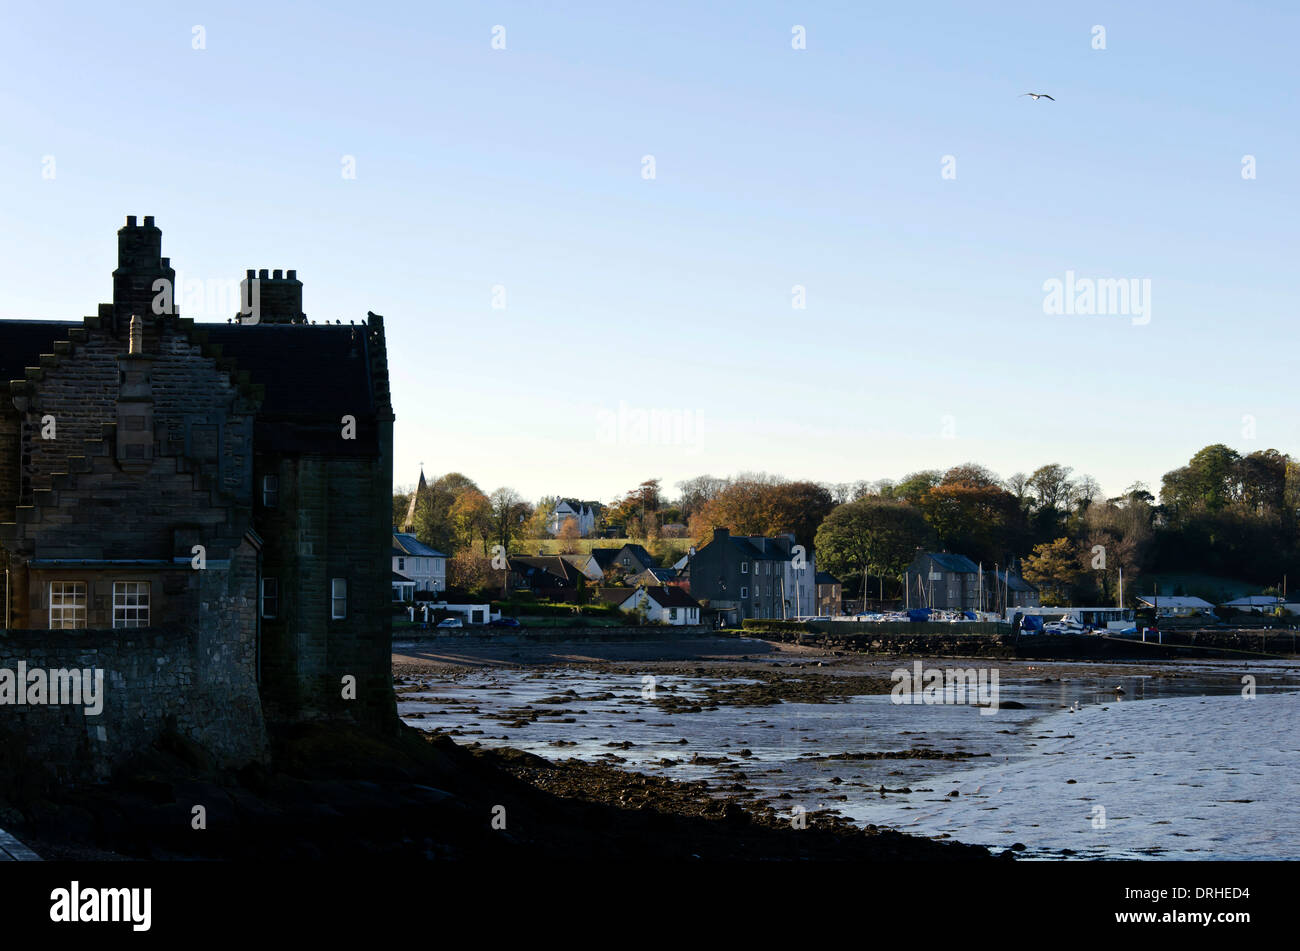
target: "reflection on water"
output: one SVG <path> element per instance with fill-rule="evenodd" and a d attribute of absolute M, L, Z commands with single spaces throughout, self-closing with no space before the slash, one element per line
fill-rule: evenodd
<path fill-rule="evenodd" d="M 888 695 L 861 696 L 834 703 L 784 703 L 683 713 L 663 710 L 653 699 L 698 700 L 717 679 L 655 673 L 654 698 L 647 700 L 643 678 L 593 669 L 491 670 L 454 679 L 424 678 L 418 689 L 400 694 L 399 712 L 412 726 L 448 731 L 460 741 L 518 748 L 549 758 L 610 761 L 624 768 L 686 780 L 708 780 L 716 789 L 750 789 L 779 808 L 834 809 L 853 819 L 1003 848 L 1020 841 L 1032 857 L 1290 858 L 1300 854 L 1300 839 L 1286 820 L 1300 804 L 1300 694 L 1295 694 L 1298 666 L 1276 661 L 1269 664 L 1168 667 L 1181 676 L 1100 678 L 1079 664 L 1068 681 L 1007 680 L 1027 673 L 1025 666 L 1002 664 L 999 702 L 1024 705 L 985 716 L 973 705 L 895 704 Z M 1248 701 L 1241 696 L 1241 673 L 1247 669 L 1259 679 L 1258 696 Z M 742 669 L 728 684 L 745 680 Z"/>

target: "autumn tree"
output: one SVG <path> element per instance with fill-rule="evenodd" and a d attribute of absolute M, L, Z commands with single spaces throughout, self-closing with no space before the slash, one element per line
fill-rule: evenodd
<path fill-rule="evenodd" d="M 484 557 L 489 556 L 489 543 L 493 535 L 494 530 L 492 505 L 488 497 L 476 488 L 461 489 L 451 508 L 450 513 L 457 550 L 465 550 L 480 545 Z"/>
<path fill-rule="evenodd" d="M 560 543 L 559 549 L 562 554 L 573 554 L 577 552 L 578 548 L 577 542 L 581 535 L 576 521 L 572 518 L 564 520 L 557 537 Z"/>
<path fill-rule="evenodd" d="M 1084 575 L 1077 548 L 1068 538 L 1062 537 L 1051 542 L 1037 545 L 1023 563 L 1023 577 L 1039 588 L 1043 604 L 1068 604 L 1075 588 Z"/>

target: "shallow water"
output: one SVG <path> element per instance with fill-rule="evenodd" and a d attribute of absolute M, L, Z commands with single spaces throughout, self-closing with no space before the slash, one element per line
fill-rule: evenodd
<path fill-rule="evenodd" d="M 1300 836 L 1287 821 L 1300 801 L 1300 694 L 1300 667 L 1282 661 L 1248 665 L 1204 664 L 1163 667 L 1179 677 L 1099 677 L 1089 665 L 1072 665 L 1068 681 L 1006 681 L 1027 669 L 1003 663 L 998 702 L 1018 701 L 1026 709 L 1000 709 L 991 716 L 968 704 L 897 704 L 887 695 L 858 696 L 843 702 L 732 706 L 692 713 L 665 713 L 644 697 L 643 678 L 593 669 L 493 670 L 452 678 L 424 678 L 426 689 L 400 694 L 399 713 L 414 727 L 449 731 L 460 741 L 518 748 L 555 760 L 609 761 L 626 769 L 688 780 L 706 779 L 718 790 L 749 788 L 781 810 L 831 808 L 855 820 L 1002 848 L 1017 842 L 1027 844 L 1026 856 L 1059 857 L 1064 849 L 1089 858 L 1288 858 L 1300 856 Z M 655 692 L 692 699 L 716 679 L 655 673 Z M 833 755 L 910 751 L 928 758 L 853 759 Z M 1241 672 L 1248 670 L 1260 679 L 1256 699 L 1241 698 Z M 525 725 L 509 712 L 530 708 L 548 712 Z M 974 754 L 964 759 L 930 758 L 953 753 Z M 729 682 L 746 680 L 742 669 Z"/>

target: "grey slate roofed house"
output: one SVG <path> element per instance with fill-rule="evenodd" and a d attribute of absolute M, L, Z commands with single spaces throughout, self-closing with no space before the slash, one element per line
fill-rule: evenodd
<path fill-rule="evenodd" d="M 721 624 L 738 624 L 749 618 L 781 618 L 810 613 L 816 602 L 815 569 L 811 555 L 804 552 L 802 567 L 796 567 L 796 548 L 792 536 L 765 537 L 732 535 L 727 528 L 715 528 L 711 540 L 696 550 L 683 574 L 688 577 L 690 594 L 702 602 Z"/>
<path fill-rule="evenodd" d="M 990 606 L 999 609 L 1022 607 L 1040 607 L 1040 594 L 1038 588 L 1025 580 L 1016 573 L 1002 570 L 991 571 L 986 569 L 985 589 Z M 995 604 L 993 599 L 998 599 Z"/>
<path fill-rule="evenodd" d="M 557 590 L 575 590 L 585 581 L 584 575 L 573 565 L 560 556 L 509 556 L 508 561 L 510 586 L 512 590 L 523 590 L 541 593 Z"/>
<path fill-rule="evenodd" d="M 416 591 L 432 594 L 446 590 L 446 569 L 447 555 L 422 543 L 413 534 L 393 532 L 393 570 L 403 573 L 416 583 Z"/>
<path fill-rule="evenodd" d="M 964 555 L 945 552 L 918 552 L 905 572 L 908 595 L 907 601 L 913 607 L 927 607 L 939 610 L 956 611 L 980 611 L 980 581 L 979 566 Z"/>

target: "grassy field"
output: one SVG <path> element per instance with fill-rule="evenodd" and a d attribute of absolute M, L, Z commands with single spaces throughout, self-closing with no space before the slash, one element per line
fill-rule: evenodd
<path fill-rule="evenodd" d="M 559 539 L 548 538 L 518 540 L 512 544 L 512 555 L 536 555 L 540 553 L 548 555 L 558 555 L 566 545 L 574 549 L 575 553 L 588 554 L 592 548 L 622 548 L 625 544 L 637 543 L 628 538 L 590 539 L 578 539 L 567 543 Z M 651 553 L 660 555 L 669 550 L 684 554 L 692 543 L 690 539 L 665 539 L 654 545 L 648 545 L 640 541 Z"/>
<path fill-rule="evenodd" d="M 563 540 L 552 538 L 524 539 L 515 541 L 512 545 L 512 554 L 527 555 L 536 555 L 540 552 L 547 555 L 559 555 L 566 544 Z M 626 544 L 632 543 L 632 539 L 624 538 L 608 539 L 579 539 L 566 543 L 577 553 L 587 553 L 594 547 L 622 548 Z"/>

